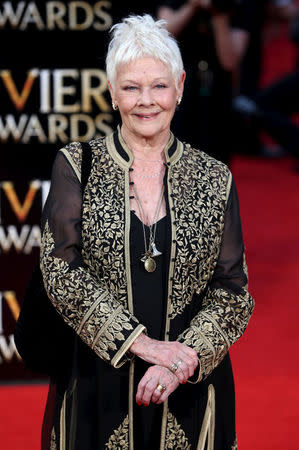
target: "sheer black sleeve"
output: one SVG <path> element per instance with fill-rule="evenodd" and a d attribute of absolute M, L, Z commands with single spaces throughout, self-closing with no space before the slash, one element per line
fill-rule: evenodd
<path fill-rule="evenodd" d="M 232 181 L 225 213 L 225 220 L 220 251 L 216 267 L 205 296 L 202 309 L 192 320 L 189 328 L 182 333 L 178 340 L 191 347 L 197 351 L 199 359 L 199 372 L 198 381 L 210 374 L 215 367 L 219 365 L 232 344 L 238 340 L 245 330 L 253 310 L 254 302 L 247 290 L 247 267 L 246 267 L 237 193 L 234 182 Z"/>
<path fill-rule="evenodd" d="M 83 260 L 81 253 L 81 220 L 82 198 L 79 168 L 74 162 L 74 157 L 79 154 L 80 144 L 74 143 L 58 153 L 53 168 L 50 192 L 43 212 L 42 223 L 41 267 L 45 288 L 54 306 L 68 325 L 72 327 L 82 339 L 100 357 L 114 366 L 118 367 L 127 360 L 127 351 L 136 337 L 146 329 L 138 321 L 107 289 L 106 285 L 90 271 L 88 265 Z"/>

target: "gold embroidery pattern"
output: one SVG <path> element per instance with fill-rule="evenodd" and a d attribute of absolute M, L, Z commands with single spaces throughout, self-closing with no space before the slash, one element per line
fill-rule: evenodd
<path fill-rule="evenodd" d="M 254 307 L 253 299 L 245 289 L 241 295 L 236 295 L 223 289 L 216 289 L 212 290 L 208 289 L 203 304 L 205 314 L 198 313 L 191 322 L 191 326 L 180 335 L 178 340 L 195 349 L 199 355 L 201 370 L 203 374 L 203 378 L 206 378 L 216 366 L 218 366 L 224 357 L 229 347 L 240 338 L 245 330 Z M 201 338 L 201 331 L 204 336 L 205 340 Z M 213 351 L 210 350 L 212 345 Z"/>
<path fill-rule="evenodd" d="M 193 293 L 201 293 L 207 286 L 217 263 L 224 224 L 225 213 L 227 198 L 227 185 L 230 181 L 230 172 L 226 166 L 210 157 L 203 152 L 199 152 L 186 145 L 181 160 L 172 168 L 172 188 L 176 225 L 176 240 L 177 252 L 175 257 L 172 296 L 171 318 L 182 313 L 187 304 L 191 302 Z M 253 300 L 245 289 L 239 297 L 223 289 L 212 290 L 208 289 L 202 305 L 203 313 L 199 312 L 191 322 L 191 326 L 180 335 L 178 340 L 194 348 L 200 356 L 200 365 L 204 379 L 220 363 L 229 348 L 244 332 L 253 309 Z"/>
<path fill-rule="evenodd" d="M 200 293 L 206 286 L 212 274 L 217 262 L 223 228 L 227 194 L 227 185 L 230 175 L 228 168 L 223 164 L 196 150 L 186 144 L 182 157 L 171 169 L 172 186 L 171 193 L 174 205 L 176 232 L 176 245 L 177 249 L 174 266 L 174 275 L 172 291 L 172 300 L 171 319 L 183 312 L 186 305 L 192 301 L 194 291 Z M 184 296 L 181 295 L 183 286 Z"/>
<path fill-rule="evenodd" d="M 105 450 L 128 450 L 129 448 L 129 420 L 127 415 L 124 420 L 120 426 L 116 429 L 110 437 L 108 443 L 105 444 Z"/>
<path fill-rule="evenodd" d="M 56 435 L 54 427 L 53 426 L 51 433 L 50 450 L 57 450 L 56 439 Z"/>
<path fill-rule="evenodd" d="M 243 253 L 243 270 L 247 278 L 247 282 L 245 288 L 247 291 L 248 287 L 248 270 L 247 266 L 245 253 Z"/>
<path fill-rule="evenodd" d="M 238 450 L 237 437 L 237 435 L 234 442 L 234 443 L 231 450 Z"/>
<path fill-rule="evenodd" d="M 124 242 L 124 181 L 123 172 L 110 156 L 104 143 L 104 139 L 98 139 L 90 142 L 93 150 L 93 160 L 88 185 L 85 190 L 82 225 L 83 245 L 82 253 L 84 260 L 88 265 L 88 271 L 80 267 L 70 271 L 68 263 L 60 259 L 51 256 L 54 246 L 54 240 L 48 224 L 44 230 L 42 252 L 42 270 L 47 283 L 47 289 L 54 305 L 69 325 L 79 331 L 79 336 L 102 358 L 107 361 L 111 361 L 120 348 L 139 324 L 136 318 L 127 311 L 127 289 L 125 273 L 125 261 L 123 256 Z M 82 149 L 80 143 L 74 142 L 65 147 L 77 169 L 81 173 Z M 124 354 L 120 364 L 121 354 L 118 358 L 118 367 L 129 358 Z"/>
<path fill-rule="evenodd" d="M 79 335 L 86 344 L 92 347 L 97 354 L 105 360 L 110 361 L 119 348 L 138 325 L 137 319 L 133 316 L 118 302 L 108 293 L 106 286 L 99 282 L 96 282 L 90 273 L 81 267 L 73 270 L 69 270 L 69 266 L 67 262 L 51 255 L 54 248 L 54 240 L 47 221 L 44 229 L 41 250 L 42 257 L 41 262 L 41 267 L 49 297 L 66 322 L 76 330 L 80 329 Z M 88 317 L 82 327 L 83 317 Z M 103 333 L 99 335 L 99 330 L 102 326 Z M 102 297 L 102 301 L 97 301 L 99 297 Z M 113 316 L 113 321 L 108 320 Z M 98 305 L 94 308 L 95 302 Z M 91 314 L 87 313 L 92 310 Z"/>
<path fill-rule="evenodd" d="M 165 446 L 165 450 L 171 450 L 169 449 L 180 450 L 187 450 L 191 449 L 191 445 L 188 442 L 188 440 L 183 430 L 172 413 L 168 412 L 167 417 L 166 433 Z"/>

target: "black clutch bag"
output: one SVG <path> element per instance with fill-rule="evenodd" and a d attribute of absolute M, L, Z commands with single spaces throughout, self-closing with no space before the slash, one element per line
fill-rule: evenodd
<path fill-rule="evenodd" d="M 17 321 L 15 329 L 14 336 L 16 347 L 25 364 L 29 369 L 52 376 L 54 376 L 65 369 L 71 367 L 75 343 L 77 336 L 74 330 L 66 324 L 54 307 L 47 295 L 43 282 L 42 274 L 38 264 L 34 269 L 22 302 L 20 314 Z M 82 143 L 82 157 L 81 178 L 82 196 L 90 173 L 91 163 L 91 149 L 88 143 Z"/>

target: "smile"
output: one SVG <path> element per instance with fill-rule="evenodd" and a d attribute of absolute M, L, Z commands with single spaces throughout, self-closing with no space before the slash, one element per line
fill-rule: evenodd
<path fill-rule="evenodd" d="M 142 120 L 150 120 L 156 118 L 158 116 L 159 112 L 154 112 L 156 113 L 144 114 L 135 114 L 136 117 Z"/>

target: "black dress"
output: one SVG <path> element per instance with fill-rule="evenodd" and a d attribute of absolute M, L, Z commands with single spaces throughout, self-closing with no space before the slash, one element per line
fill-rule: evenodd
<path fill-rule="evenodd" d="M 156 247 L 163 254 L 155 258 L 156 266 L 156 270 L 150 273 L 145 270 L 143 263 L 140 259 L 144 253 L 144 240 L 142 223 L 135 213 L 131 213 L 130 245 L 131 255 L 131 265 L 134 309 L 135 314 L 139 321 L 145 325 L 149 336 L 155 339 L 163 340 L 163 318 L 165 314 L 166 298 L 165 300 L 166 288 L 166 251 L 167 243 L 166 224 L 167 220 L 166 216 L 157 222 L 155 240 Z M 135 433 L 134 439 L 137 449 L 152 450 L 159 449 L 160 445 L 160 434 L 163 406 L 150 403 L 148 407 L 142 406 L 136 406 Z M 140 380 L 150 365 L 136 357 L 135 393 L 137 391 L 137 387 Z M 149 227 L 145 226 L 146 240 L 147 244 L 149 240 Z"/>

